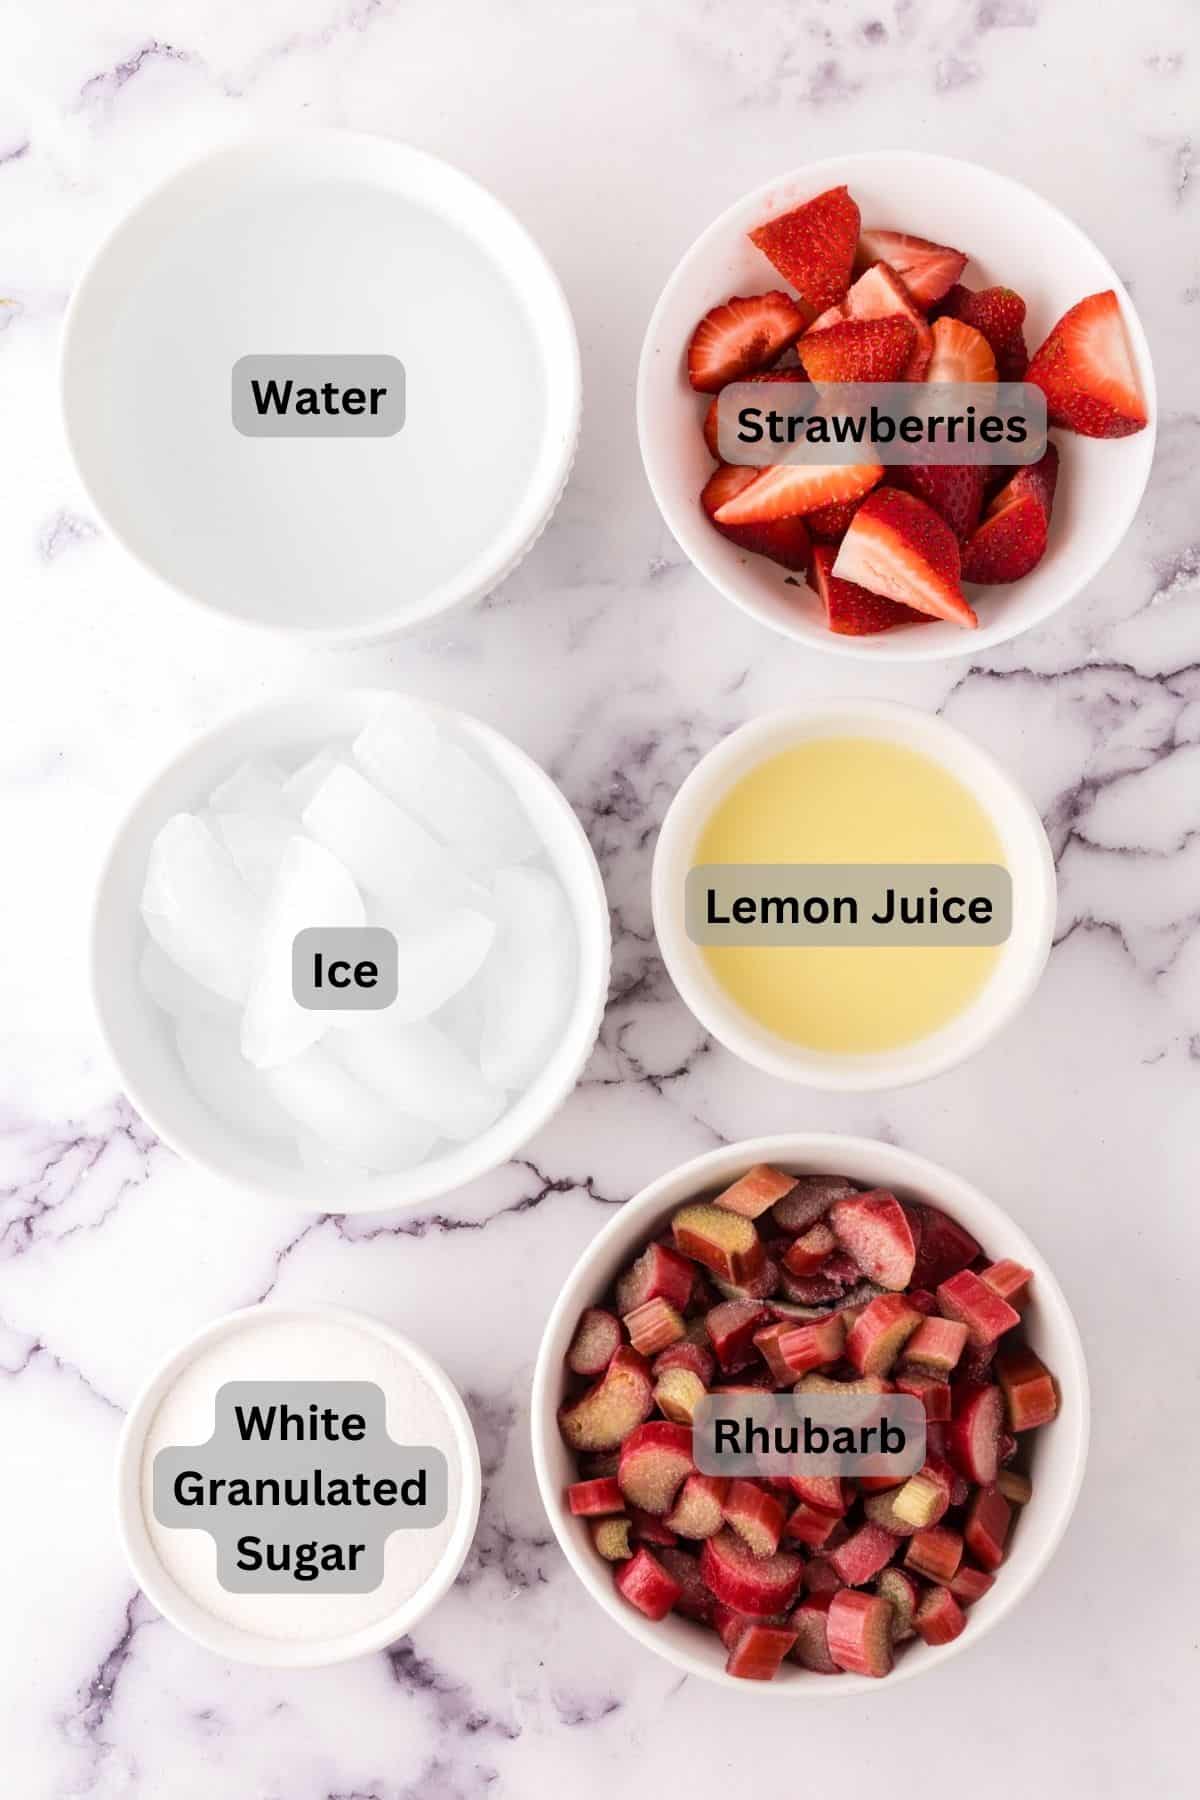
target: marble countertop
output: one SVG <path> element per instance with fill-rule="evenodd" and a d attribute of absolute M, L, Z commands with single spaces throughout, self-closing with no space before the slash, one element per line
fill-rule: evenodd
<path fill-rule="evenodd" d="M 601 3 L 270 0 L 254 5 L 24 0 L 1 24 L 0 563 L 7 631 L 0 671 L 0 795 L 4 832 L 0 1143 L 0 1592 L 0 1769 L 11 1800 L 523 1800 L 812 1789 L 861 1796 L 942 1776 L 949 1793 L 1173 1800 L 1197 1754 L 1195 1307 L 1200 1056 L 1200 559 L 1194 474 L 1200 459 L 1200 183 L 1195 136 L 1200 20 L 1187 0 L 1098 9 L 1085 0 L 936 0 Z M 963 1173 L 1014 1214 L 1056 1266 L 1083 1330 L 1095 1388 L 1091 1472 L 1070 1534 L 1036 1592 L 996 1632 L 928 1681 L 798 1713 L 682 1678 L 602 1617 L 565 1564 L 538 1503 L 526 1434 L 529 1373 L 555 1284 L 608 1215 L 647 1179 L 716 1142 L 791 1126 L 852 1130 L 909 1145 Z M 519 1160 L 431 1209 L 359 1220 L 282 1215 L 231 1199 L 160 1146 L 121 1096 L 88 1017 L 85 944 L 90 882 L 120 812 L 148 771 L 221 712 L 303 685 L 363 680 L 456 702 L 510 733 L 555 775 L 583 818 L 608 884 L 615 931 L 614 989 L 601 1040 L 578 1092 Z M 312 654 L 223 629 L 169 600 L 104 536 L 77 488 L 56 416 L 55 357 L 64 304 L 90 245 L 157 171 L 241 128 L 308 121 L 391 133 L 443 155 L 489 184 L 531 226 L 563 277 L 581 332 L 586 400 L 580 460 L 558 516 L 525 564 L 492 599 L 379 651 Z M 636 354 L 653 299 L 681 251 L 719 209 L 775 171 L 839 150 L 895 144 L 981 159 L 1035 186 L 1097 238 L 1135 294 L 1156 358 L 1164 414 L 1152 486 L 1128 541 L 1087 592 L 1051 624 L 977 661 L 880 671 L 803 654 L 736 612 L 684 563 L 656 513 L 637 458 L 632 399 Z M 996 754 L 1036 799 L 1059 859 L 1061 915 L 1047 976 L 1018 1023 L 967 1067 L 911 1091 L 862 1097 L 800 1093 L 740 1066 L 705 1039 L 669 988 L 649 928 L 648 875 L 657 822 L 699 752 L 759 710 L 831 688 L 934 707 Z M 354 1305 L 392 1320 L 428 1345 L 467 1394 L 483 1450 L 486 1491 L 478 1539 L 458 1586 L 416 1633 L 387 1654 L 325 1672 L 283 1674 L 224 1666 L 162 1622 L 133 1588 L 111 1520 L 111 1466 L 123 1409 L 154 1363 L 205 1319 L 266 1296 Z"/>

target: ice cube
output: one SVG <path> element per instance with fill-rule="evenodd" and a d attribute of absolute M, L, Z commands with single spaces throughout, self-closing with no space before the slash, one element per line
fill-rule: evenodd
<path fill-rule="evenodd" d="M 283 770 L 274 762 L 261 758 L 251 758 L 243 763 L 211 793 L 209 804 L 214 813 L 246 812 L 255 813 L 279 813 L 285 809 L 284 786 L 286 778 Z"/>
<path fill-rule="evenodd" d="M 328 1050 L 364 1085 L 417 1120 L 427 1121 L 442 1136 L 462 1143 L 485 1131 L 506 1107 L 506 1095 L 485 1083 L 479 1069 L 447 1035 L 430 1022 L 402 1023 L 388 1010 L 367 1014 L 362 1029 L 334 1034 L 328 1041 Z"/>
<path fill-rule="evenodd" d="M 286 846 L 267 904 L 261 933 L 254 952 L 255 964 L 241 1030 L 241 1053 L 258 1068 L 271 1068 L 313 1045 L 326 1030 L 330 1013 L 300 1006 L 293 995 L 293 941 L 299 931 L 315 926 L 354 927 L 363 925 L 366 914 L 360 894 L 343 865 L 324 847 L 296 833 Z"/>
<path fill-rule="evenodd" d="M 237 811 L 214 815 L 214 830 L 229 853 L 238 871 L 254 894 L 265 897 L 273 885 L 288 843 L 297 832 L 295 821 L 285 813 L 256 813 Z"/>
<path fill-rule="evenodd" d="M 306 1131 L 316 1136 L 332 1154 L 357 1166 L 379 1171 L 395 1171 L 413 1167 L 427 1156 L 437 1136 L 431 1125 L 408 1117 L 359 1083 L 319 1044 L 267 1073 L 265 1079 L 285 1111 Z"/>
<path fill-rule="evenodd" d="M 370 1171 L 333 1152 L 322 1140 L 297 1127 L 296 1132 L 296 1144 L 300 1163 L 305 1168 L 334 1182 L 346 1184 L 355 1184 L 370 1180 Z"/>
<path fill-rule="evenodd" d="M 326 777 L 341 759 L 337 751 L 328 747 L 320 750 L 302 764 L 284 781 L 283 796 L 285 804 L 292 813 L 299 817 Z"/>
<path fill-rule="evenodd" d="M 239 1051 L 237 1017 L 231 1011 L 224 1020 L 190 1013 L 177 1021 L 175 1042 L 186 1075 L 202 1104 L 238 1138 L 246 1139 L 258 1147 L 268 1142 L 277 1148 L 293 1136 L 294 1126 L 271 1092 L 263 1076 L 246 1062 Z"/>
<path fill-rule="evenodd" d="M 257 906 L 253 895 L 233 865 L 230 856 L 207 826 L 191 815 L 180 812 L 167 821 L 154 840 L 149 856 L 140 909 L 149 932 L 172 961 L 204 986 L 232 1001 L 243 1000 L 249 985 L 252 952 L 257 933 Z"/>
<path fill-rule="evenodd" d="M 469 907 L 458 907 L 440 916 L 433 916 L 408 931 L 391 925 L 397 939 L 397 997 L 388 1010 L 393 1018 L 404 1023 L 426 1019 L 475 976 L 484 963 L 496 936 L 495 921 Z M 331 1023 L 340 1028 L 356 1030 L 373 1015 L 355 1011 L 330 1014 Z"/>
<path fill-rule="evenodd" d="M 450 847 L 463 867 L 478 871 L 525 860 L 542 848 L 537 834 L 523 806 L 507 781 L 478 754 L 468 751 L 430 711 L 416 702 L 398 695 L 378 704 L 353 746 L 353 754 L 372 781 Z"/>
<path fill-rule="evenodd" d="M 484 1000 L 484 1018 L 480 1046 L 480 1065 L 484 1080 L 509 1090 L 525 1087 L 545 1064 L 565 1019 L 574 988 L 574 935 L 567 901 L 556 879 L 538 868 L 516 867 L 498 871 L 493 883 L 493 894 L 501 919 L 497 942 L 481 976 Z"/>
<path fill-rule="evenodd" d="M 232 1004 L 200 984 L 169 958 L 154 938 L 147 938 L 139 964 L 139 976 L 143 987 L 157 1006 L 164 1012 L 175 1018 L 198 1014 L 213 1017 L 225 1016 L 232 1024 L 235 1016 Z"/>
<path fill-rule="evenodd" d="M 451 996 L 433 1017 L 432 1022 L 437 1025 L 478 1065 L 483 1021 L 483 981 L 478 975 Z"/>
<path fill-rule="evenodd" d="M 328 773 L 301 816 L 306 830 L 340 858 L 357 882 L 386 903 L 404 906 L 424 897 L 442 907 L 463 903 L 469 896 L 470 885 L 447 851 L 423 827 L 386 797 L 349 764 L 339 763 Z"/>

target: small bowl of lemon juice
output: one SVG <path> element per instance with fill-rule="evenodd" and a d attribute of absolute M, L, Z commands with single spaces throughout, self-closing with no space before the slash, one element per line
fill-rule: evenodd
<path fill-rule="evenodd" d="M 994 759 L 944 721 L 901 704 L 850 699 L 811 704 L 752 721 L 715 746 L 686 779 L 667 813 L 656 850 L 652 889 L 655 930 L 669 974 L 688 1007 L 715 1038 L 750 1064 L 789 1081 L 824 1089 L 863 1090 L 905 1085 L 941 1073 L 972 1054 L 1014 1017 L 1036 987 L 1050 950 L 1056 907 L 1055 865 L 1034 806 Z"/>

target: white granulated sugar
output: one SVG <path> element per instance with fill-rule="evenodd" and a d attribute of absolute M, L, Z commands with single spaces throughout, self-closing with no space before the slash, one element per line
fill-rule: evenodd
<path fill-rule="evenodd" d="M 141 1478 L 143 1516 L 151 1544 L 164 1570 L 185 1595 L 212 1617 L 259 1637 L 297 1642 L 324 1641 L 353 1633 L 394 1613 L 426 1584 L 443 1559 L 455 1526 L 462 1495 L 461 1470 L 453 1424 L 438 1395 L 415 1366 L 386 1342 L 341 1321 L 286 1318 L 254 1321 L 200 1351 L 167 1392 L 153 1418 L 144 1444 Z M 384 1581 L 371 1593 L 254 1594 L 229 1592 L 218 1581 L 215 1543 L 207 1530 L 165 1528 L 153 1511 L 153 1464 L 157 1452 L 172 1445 L 203 1444 L 213 1434 L 216 1394 L 225 1382 L 238 1381 L 373 1381 L 385 1395 L 388 1434 L 398 1443 L 433 1445 L 447 1456 L 448 1506 L 444 1522 L 429 1529 L 398 1529 L 386 1539 Z M 352 1515 L 340 1508 L 339 1536 Z M 315 1464 L 321 1447 L 313 1444 Z"/>

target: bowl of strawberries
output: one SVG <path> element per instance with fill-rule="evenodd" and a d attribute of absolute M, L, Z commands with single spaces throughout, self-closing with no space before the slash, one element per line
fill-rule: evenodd
<path fill-rule="evenodd" d="M 1085 1471 L 1089 1413 L 1087 1372 L 1076 1324 L 1056 1279 L 1031 1242 L 994 1202 L 945 1169 L 891 1144 L 826 1134 L 794 1133 L 721 1147 L 665 1175 L 624 1205 L 588 1248 L 566 1281 L 542 1339 L 532 1389 L 532 1451 L 543 1502 L 562 1549 L 590 1594 L 630 1635 L 689 1674 L 794 1699 L 858 1692 L 934 1669 L 997 1625 L 1039 1579 L 1067 1527 Z M 740 1408 L 784 1393 L 810 1407 L 825 1397 L 916 1396 L 925 1412 L 924 1462 L 916 1472 L 853 1477 L 806 1473 L 802 1461 L 777 1474 L 729 1478 L 700 1470 L 701 1403 L 709 1396 L 737 1395 Z"/>
<path fill-rule="evenodd" d="M 935 660 L 998 644 L 1043 621 L 1079 593 L 1112 555 L 1136 514 L 1152 464 L 1156 392 L 1149 348 L 1133 304 L 1107 259 L 1080 228 L 1034 191 L 978 164 L 917 152 L 864 152 L 813 163 L 767 184 L 730 207 L 692 246 L 667 282 L 647 329 L 638 376 L 638 427 L 645 470 L 665 521 L 690 560 L 728 599 L 784 635 L 809 646 L 888 661 Z M 746 381 L 768 385 L 862 383 L 1027 383 L 1045 396 L 1049 432 L 1045 451 L 1035 463 L 899 465 L 865 450 L 859 462 L 750 465 L 721 460 L 716 405 L 724 387 Z"/>

